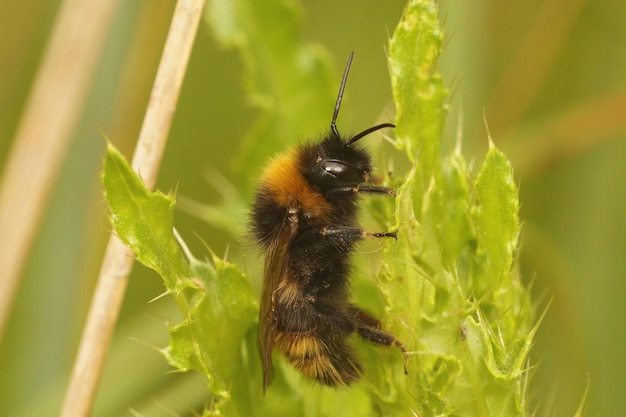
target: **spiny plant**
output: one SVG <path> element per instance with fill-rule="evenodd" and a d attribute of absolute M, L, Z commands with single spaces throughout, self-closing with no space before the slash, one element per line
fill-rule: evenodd
<path fill-rule="evenodd" d="M 407 363 L 396 351 L 359 346 L 365 369 L 363 379 L 346 390 L 315 386 L 277 358 L 276 379 L 263 399 L 261 369 L 256 347 L 258 300 L 250 280 L 238 267 L 211 253 L 208 261 L 197 260 L 175 235 L 173 220 L 175 196 L 147 190 L 122 157 L 111 145 L 105 157 L 103 179 L 114 232 L 135 251 L 138 261 L 155 270 L 180 309 L 183 320 L 170 324 L 170 343 L 161 351 L 169 363 L 180 371 L 196 370 L 206 376 L 208 397 L 203 415 L 254 416 L 330 415 L 355 416 L 381 415 L 390 416 L 524 416 L 530 414 L 527 402 L 528 357 L 538 321 L 528 290 L 521 281 L 516 257 L 520 229 L 518 192 L 509 160 L 489 141 L 489 148 L 476 179 L 471 176 L 459 146 L 442 156 L 441 143 L 448 107 L 448 93 L 436 66 L 443 45 L 436 0 L 409 0 L 389 43 L 389 66 L 396 112 L 395 146 L 405 153 L 411 168 L 404 178 L 386 179 L 397 191 L 397 199 L 374 199 L 369 205 L 372 217 L 384 227 L 398 231 L 398 241 L 385 243 L 373 303 L 382 300 L 383 326 L 398 336 L 410 351 Z M 291 140 L 297 129 L 325 126 L 329 109 L 312 110 L 308 101 L 305 122 L 289 86 L 271 89 L 279 83 L 297 83 L 299 88 L 308 88 L 312 103 L 329 103 L 333 96 L 326 57 L 319 49 L 298 45 L 297 36 L 270 36 L 280 20 L 283 32 L 295 32 L 295 18 L 289 2 L 258 2 L 239 0 L 236 9 L 224 9 L 209 1 L 207 18 L 223 43 L 237 42 L 247 68 L 247 89 L 266 110 L 249 133 L 238 166 L 258 166 L 262 163 L 251 149 L 264 138 L 275 137 Z M 311 71 L 288 75 L 285 63 L 298 53 L 313 63 Z"/>

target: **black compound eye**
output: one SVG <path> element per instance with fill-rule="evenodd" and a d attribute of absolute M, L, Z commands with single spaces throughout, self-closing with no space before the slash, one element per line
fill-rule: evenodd
<path fill-rule="evenodd" d="M 335 176 L 340 176 L 347 170 L 351 168 L 340 162 L 334 161 L 325 161 L 322 165 L 324 170 L 329 173 Z"/>
<path fill-rule="evenodd" d="M 322 163 L 322 167 L 325 172 L 343 181 L 350 182 L 358 182 L 362 181 L 362 176 L 360 171 L 351 165 L 335 160 L 327 160 Z"/>

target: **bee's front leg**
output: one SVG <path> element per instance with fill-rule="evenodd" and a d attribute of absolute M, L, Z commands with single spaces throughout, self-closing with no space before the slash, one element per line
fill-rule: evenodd
<path fill-rule="evenodd" d="M 392 237 L 397 240 L 397 231 L 389 232 L 372 232 L 360 228 L 348 227 L 327 226 L 320 228 L 320 235 L 330 238 L 337 238 L 356 241 L 366 237 L 375 237 L 377 238 Z"/>

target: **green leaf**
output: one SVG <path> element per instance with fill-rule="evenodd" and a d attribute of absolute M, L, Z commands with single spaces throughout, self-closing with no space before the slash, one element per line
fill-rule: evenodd
<path fill-rule="evenodd" d="M 249 342 L 246 337 L 255 321 L 258 307 L 255 295 L 247 278 L 234 266 L 214 256 L 211 263 L 198 261 L 184 251 L 174 235 L 173 222 L 174 197 L 147 190 L 120 153 L 109 144 L 104 163 L 103 181 L 105 188 L 105 196 L 111 211 L 111 223 L 117 236 L 135 252 L 138 261 L 155 270 L 163 279 L 167 292 L 174 297 L 180 309 L 182 321 L 170 325 L 170 345 L 162 351 L 169 363 L 180 371 L 197 370 L 207 377 L 209 390 L 213 397 L 207 410 L 217 414 L 222 409 L 235 413 L 237 408 L 249 403 L 249 393 L 241 390 L 252 379 L 260 379 L 253 369 L 244 366 L 247 357 L 244 353 Z M 231 391 L 232 386 L 239 388 Z"/>
<path fill-rule="evenodd" d="M 467 206 L 470 196 L 471 182 L 468 177 L 467 165 L 458 150 L 441 160 L 441 167 L 436 174 L 433 188 L 426 196 L 424 211 L 424 225 L 428 227 L 425 233 L 427 240 L 439 243 L 429 253 L 428 257 L 430 262 L 446 269 L 459 268 L 467 270 L 468 257 L 471 256 L 467 249 L 472 247 L 474 237 L 470 217 Z"/>
<path fill-rule="evenodd" d="M 194 261 L 193 277 L 178 289 L 177 299 L 185 320 L 170 327 L 171 340 L 169 346 L 163 351 L 170 364 L 181 370 L 185 371 L 193 369 L 206 375 L 209 380 L 209 386 L 214 394 L 226 399 L 230 396 L 229 387 L 235 383 L 242 384 L 245 380 L 246 369 L 242 368 L 242 343 L 256 317 L 257 303 L 247 279 L 235 266 L 217 258 L 213 258 L 213 265 Z"/>
<path fill-rule="evenodd" d="M 476 191 L 476 201 L 473 214 L 475 220 L 476 236 L 478 247 L 478 259 L 484 274 L 475 280 L 474 289 L 478 298 L 503 279 L 507 279 L 511 269 L 519 231 L 519 220 L 518 215 L 519 205 L 517 188 L 515 184 L 509 160 L 491 143 L 484 163 L 475 185 Z"/>
<path fill-rule="evenodd" d="M 109 143 L 107 149 L 102 178 L 105 189 L 105 197 L 111 211 L 110 221 L 117 236 L 128 246 L 133 249 L 139 261 L 150 268 L 154 269 L 163 279 L 168 290 L 175 288 L 178 280 L 183 276 L 189 276 L 190 272 L 189 264 L 183 255 L 173 233 L 172 215 L 174 206 L 173 198 L 157 191 L 153 193 L 146 189 L 142 181 L 132 170 L 122 155 Z"/>
<path fill-rule="evenodd" d="M 402 18 L 389 42 L 389 57 L 392 88 L 397 115 L 396 120 L 396 146 L 401 149 L 405 149 L 409 159 L 417 164 L 417 168 L 420 172 L 416 185 L 420 190 L 415 200 L 416 206 L 421 207 L 421 195 L 428 184 L 420 181 L 429 179 L 439 162 L 441 135 L 448 109 L 447 98 L 448 93 L 437 70 L 437 65 L 443 42 L 443 35 L 440 28 L 436 1 L 412 0 L 407 3 Z"/>
<path fill-rule="evenodd" d="M 407 363 L 407 379 L 394 379 L 397 393 L 408 392 L 408 396 L 399 396 L 405 408 L 421 416 L 522 416 L 527 414 L 526 405 L 527 359 L 536 328 L 535 313 L 528 290 L 520 283 L 515 254 L 518 249 L 519 219 L 519 200 L 510 162 L 492 143 L 477 179 L 473 180 L 458 146 L 449 156 L 439 156 L 443 123 L 447 114 L 446 90 L 435 67 L 442 44 L 435 1 L 413 0 L 407 4 L 403 17 L 390 41 L 390 66 L 394 97 L 398 110 L 397 127 L 398 145 L 405 148 L 414 166 L 396 194 L 396 225 L 399 230 L 398 242 L 387 245 L 379 285 L 387 304 L 385 323 L 412 352 Z"/>

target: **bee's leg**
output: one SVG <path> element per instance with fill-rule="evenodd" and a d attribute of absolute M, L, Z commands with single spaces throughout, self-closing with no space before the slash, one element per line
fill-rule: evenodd
<path fill-rule="evenodd" d="M 293 247 L 305 247 L 314 248 L 330 244 L 337 248 L 349 251 L 353 244 L 367 237 L 384 238 L 390 237 L 397 240 L 397 231 L 387 232 L 373 232 L 354 227 L 328 226 L 308 229 L 302 232 L 297 235 L 292 242 Z"/>
<path fill-rule="evenodd" d="M 389 232 L 373 232 L 357 228 L 328 226 L 320 229 L 320 235 L 333 239 L 342 240 L 349 242 L 355 242 L 363 238 L 368 237 L 384 238 L 385 237 L 392 237 L 397 240 L 397 231 Z"/>
<path fill-rule="evenodd" d="M 373 328 L 377 329 L 381 329 L 380 321 L 376 318 L 368 313 L 367 313 L 355 306 L 352 306 L 350 310 L 354 315 L 360 324 Z"/>
<path fill-rule="evenodd" d="M 358 334 L 365 339 L 371 342 L 387 346 L 395 345 L 400 348 L 405 355 L 407 355 L 408 351 L 402 342 L 401 342 L 392 334 L 377 328 L 373 327 L 363 324 L 357 328 Z"/>
<path fill-rule="evenodd" d="M 399 347 L 406 356 L 408 351 L 402 342 L 399 341 L 396 336 L 381 329 L 380 328 L 380 322 L 376 319 L 368 314 L 358 310 L 357 317 L 358 321 L 356 330 L 360 336 L 369 341 L 379 344 L 387 346 L 395 345 Z"/>
<path fill-rule="evenodd" d="M 380 328 L 380 321 L 369 314 L 353 306 L 351 309 L 356 319 L 356 332 L 363 338 L 371 342 L 386 346 L 395 345 L 402 351 L 406 361 L 408 361 L 408 351 L 402 342 L 398 340 L 396 336 L 381 329 Z"/>
<path fill-rule="evenodd" d="M 339 187 L 331 189 L 330 192 L 337 194 L 351 194 L 358 193 L 381 194 L 395 196 L 396 194 L 395 190 L 387 187 L 378 186 L 367 184 L 362 185 L 350 186 Z"/>
<path fill-rule="evenodd" d="M 384 194 L 394 196 L 396 195 L 396 193 L 393 189 L 386 187 L 371 185 L 359 185 L 357 191 L 358 192 L 374 194 Z"/>

